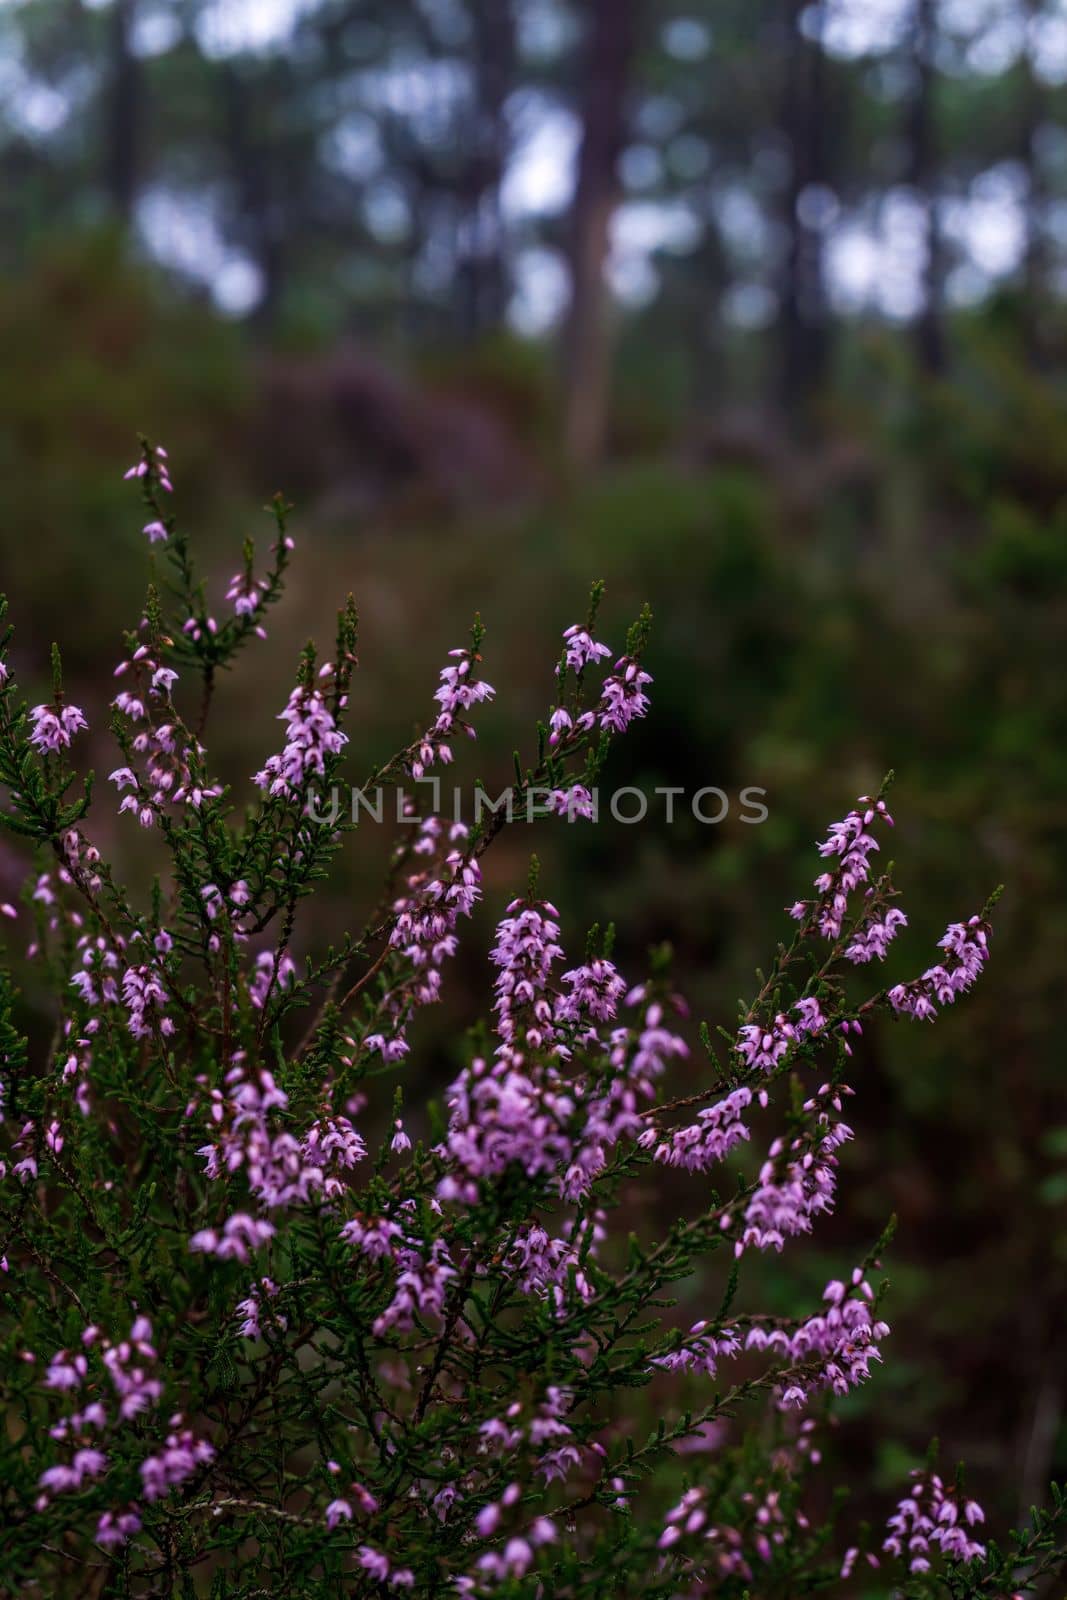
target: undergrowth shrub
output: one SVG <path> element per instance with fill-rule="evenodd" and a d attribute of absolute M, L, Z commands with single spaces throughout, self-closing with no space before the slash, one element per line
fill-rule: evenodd
<path fill-rule="evenodd" d="M 86 716 L 67 696 L 56 651 L 51 702 L 27 708 L 0 653 L 0 819 L 36 859 L 13 928 L 29 923 L 29 968 L 50 999 L 50 1039 L 29 1048 L 11 978 L 0 977 L 0 1302 L 3 1308 L 3 1594 L 56 1596 L 592 1596 L 1001 1595 L 1036 1586 L 1063 1565 L 1064 1507 L 1058 1488 L 1027 1529 L 994 1543 L 960 1470 L 939 1475 L 933 1451 L 879 1528 L 844 1547 L 819 1479 L 836 1400 L 868 1380 L 889 1336 L 880 1238 L 799 1317 L 776 1316 L 746 1298 L 745 1268 L 754 1251 L 786 1254 L 834 1205 L 854 1088 L 852 1046 L 866 1026 L 931 1020 L 973 986 L 988 958 L 992 904 L 948 928 L 936 957 L 913 981 L 879 988 L 878 967 L 908 921 L 876 856 L 890 819 L 885 791 L 861 799 L 819 844 L 820 868 L 751 998 L 727 1027 L 690 1029 L 663 951 L 635 981 L 615 968 L 612 930 L 593 927 L 572 955 L 535 867 L 496 929 L 492 1018 L 473 1028 L 444 1103 L 409 1104 L 403 1095 L 412 1016 L 435 1001 L 481 887 L 481 858 L 512 820 L 592 818 L 607 748 L 649 710 L 648 613 L 637 619 L 618 658 L 599 637 L 600 584 L 584 621 L 566 628 L 546 711 L 506 793 L 459 821 L 431 783 L 494 698 L 482 671 L 482 624 L 444 666 L 426 731 L 360 778 L 360 805 L 337 802 L 352 746 L 343 725 L 358 636 L 354 604 L 344 605 L 328 660 L 307 647 L 284 712 L 281 744 L 238 796 L 214 777 L 207 746 L 217 676 L 263 638 L 293 550 L 282 500 L 266 568 L 247 544 L 221 622 L 212 616 L 185 536 L 169 510 L 167 453 L 144 442 L 136 468 L 162 573 L 126 643 L 113 705 L 118 811 L 159 840 L 169 866 L 144 896 L 130 895 L 88 831 L 92 784 L 73 770 Z M 405 823 L 376 913 L 335 947 L 316 949 L 313 900 L 333 861 L 382 793 L 397 794 Z M 649 1238 L 638 1196 L 671 1168 L 690 1199 L 685 1217 Z M 687 1282 L 707 1299 L 699 1322 L 683 1324 L 674 1295 Z"/>

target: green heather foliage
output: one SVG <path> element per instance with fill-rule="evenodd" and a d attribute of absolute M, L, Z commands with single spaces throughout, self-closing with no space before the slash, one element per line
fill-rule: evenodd
<path fill-rule="evenodd" d="M 600 638 L 603 584 L 594 585 L 584 622 L 567 627 L 542 716 L 515 757 L 505 806 L 459 821 L 431 787 L 495 696 L 482 674 L 482 622 L 445 666 L 425 729 L 383 762 L 344 729 L 357 663 L 357 612 L 345 604 L 327 660 L 307 646 L 284 713 L 284 744 L 241 789 L 223 782 L 210 761 L 216 683 L 244 651 L 259 650 L 293 552 L 282 498 L 266 568 L 247 544 L 221 623 L 212 614 L 185 535 L 170 512 L 167 453 L 144 442 L 136 468 L 161 569 L 126 645 L 112 715 L 121 826 L 154 843 L 164 866 L 147 895 L 128 891 L 92 839 L 95 818 L 114 809 L 74 767 L 85 723 L 54 651 L 51 699 L 24 705 L 0 639 L 0 818 L 33 860 L 22 902 L 0 910 L 31 941 L 27 971 L 50 1028 L 29 1028 L 7 972 L 0 972 L 0 1288 L 3 1403 L 1 1593 L 36 1596 L 609 1596 L 986 1595 L 1035 1590 L 1063 1565 L 1067 1512 L 1059 1488 L 1015 1535 L 988 1526 L 959 1469 L 938 1474 L 935 1449 L 882 1508 L 887 1527 L 854 1528 L 832 1457 L 834 1419 L 891 1353 L 892 1290 L 879 1274 L 893 1225 L 877 1230 L 798 1314 L 781 1312 L 759 1259 L 780 1278 L 849 1186 L 849 1124 L 868 1121 L 855 1047 L 864 1034 L 914 1029 L 968 992 L 987 962 L 995 898 L 914 960 L 920 976 L 883 984 L 881 964 L 907 925 L 888 866 L 875 866 L 890 823 L 885 784 L 829 829 L 802 898 L 767 936 L 771 959 L 729 1026 L 690 1025 L 662 946 L 635 980 L 616 969 L 614 928 L 563 929 L 536 862 L 497 919 L 492 1016 L 447 1046 L 458 1072 L 445 1094 L 422 1091 L 414 1017 L 435 1004 L 482 888 L 482 858 L 533 818 L 583 837 L 602 783 L 650 709 L 647 607 L 617 657 Z M 344 848 L 379 848 L 373 821 L 339 801 L 351 781 L 407 807 L 376 909 L 332 946 L 317 936 L 314 904 Z M 1005 528 L 1002 560 L 1042 563 L 1031 536 Z M 650 1229 L 641 1197 L 661 1188 L 680 1211 Z"/>

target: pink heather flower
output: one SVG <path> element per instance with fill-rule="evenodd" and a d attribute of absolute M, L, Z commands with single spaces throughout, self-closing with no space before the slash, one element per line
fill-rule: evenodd
<path fill-rule="evenodd" d="M 579 819 L 596 821 L 598 814 L 597 798 L 588 788 L 580 784 L 574 784 L 568 790 L 558 789 L 553 790 L 547 804 L 548 809 L 572 822 Z"/>
<path fill-rule="evenodd" d="M 395 1123 L 395 1130 L 390 1147 L 392 1152 L 398 1154 L 404 1153 L 411 1148 L 411 1142 L 403 1128 L 401 1121 L 397 1119 Z"/>
<path fill-rule="evenodd" d="M 852 1131 L 841 1119 L 841 1095 L 853 1092 L 844 1085 L 833 1086 L 826 1084 L 804 1106 L 804 1111 L 815 1116 L 815 1138 L 799 1136 L 788 1143 L 782 1139 L 774 1140 L 744 1213 L 744 1228 L 734 1247 L 738 1257 L 749 1247 L 782 1250 L 785 1238 L 810 1231 L 814 1217 L 833 1208 L 836 1184 L 837 1149 L 853 1137 Z"/>
<path fill-rule="evenodd" d="M 272 991 L 290 989 L 296 981 L 297 970 L 294 962 L 286 950 L 277 955 L 272 951 L 263 951 L 256 957 L 255 970 L 248 983 L 249 1000 L 255 1009 L 262 1009 Z"/>
<path fill-rule="evenodd" d="M 328 1504 L 325 1511 L 325 1520 L 328 1529 L 332 1530 L 342 1521 L 351 1521 L 353 1514 L 352 1508 L 348 1501 L 338 1497 Z"/>
<path fill-rule="evenodd" d="M 795 1045 L 810 1035 L 817 1033 L 825 1026 L 826 1021 L 817 997 L 803 997 L 791 1009 L 796 1015 L 793 1021 L 780 1012 L 769 1026 L 746 1024 L 740 1028 L 735 1048 L 748 1069 L 772 1072 Z"/>
<path fill-rule="evenodd" d="M 880 847 L 868 829 L 877 818 L 893 825 L 884 801 L 862 796 L 843 821 L 831 825 L 827 838 L 817 846 L 821 857 L 837 862 L 813 881 L 820 898 L 815 903 L 816 925 L 825 937 L 836 940 L 840 935 L 850 896 L 855 890 L 868 882 L 870 874 L 869 856 Z M 798 902 L 791 908 L 791 916 L 802 921 L 810 908 L 805 902 Z M 902 914 L 897 912 L 893 927 L 883 936 L 886 943 L 892 936 Z"/>
<path fill-rule="evenodd" d="M 307 1203 L 314 1195 L 336 1200 L 344 1192 L 344 1174 L 366 1155 L 365 1144 L 347 1117 L 324 1115 L 301 1136 L 272 1127 L 272 1113 L 286 1111 L 288 1100 L 265 1069 L 249 1080 L 238 1065 L 227 1076 L 227 1092 L 213 1090 L 211 1115 L 218 1137 L 198 1150 L 212 1179 L 243 1168 L 254 1196 L 270 1208 Z M 228 1257 L 262 1241 L 271 1226 L 239 1213 L 226 1224 L 221 1237 L 213 1230 L 205 1230 L 191 1247 Z"/>
<path fill-rule="evenodd" d="M 575 723 L 570 713 L 565 708 L 556 708 L 551 713 L 549 719 L 550 736 L 549 743 L 552 748 L 556 747 L 567 733 L 573 729 Z"/>
<path fill-rule="evenodd" d="M 259 608 L 269 588 L 268 580 L 262 578 L 256 579 L 249 573 L 243 571 L 233 575 L 225 597 L 232 602 L 235 615 L 240 619 L 251 619 Z M 260 637 L 266 637 L 265 631 L 258 627 L 256 631 Z"/>
<path fill-rule="evenodd" d="M 70 1464 L 58 1465 L 45 1470 L 40 1476 L 38 1482 L 44 1490 L 59 1493 L 79 1490 L 87 1480 L 99 1477 L 107 1467 L 107 1456 L 97 1448 L 87 1447 L 76 1451 Z"/>
<path fill-rule="evenodd" d="M 492 699 L 496 693 L 491 685 L 476 676 L 479 657 L 469 648 L 449 651 L 453 663 L 442 669 L 435 696 L 440 708 L 434 722 L 418 742 L 411 764 L 411 774 L 417 779 L 423 776 L 427 768 L 438 762 L 448 764 L 454 758 L 450 741 L 459 731 L 472 738 L 476 737 L 474 728 L 463 716 L 479 703 Z"/>
<path fill-rule="evenodd" d="M 372 1331 L 379 1337 L 391 1329 L 411 1330 L 416 1314 L 424 1318 L 439 1317 L 443 1314 L 449 1283 L 457 1276 L 446 1245 L 442 1239 L 435 1239 L 427 1254 L 405 1245 L 398 1250 L 395 1258 L 399 1269 L 393 1299 L 372 1326 Z"/>
<path fill-rule="evenodd" d="M 358 1556 L 359 1564 L 379 1582 L 386 1582 L 389 1577 L 390 1569 L 388 1561 L 384 1555 L 367 1545 L 359 1547 Z"/>
<path fill-rule="evenodd" d="M 139 1039 L 151 1037 L 156 1030 L 164 1036 L 174 1033 L 174 1023 L 162 1012 L 169 998 L 153 967 L 142 965 L 127 968 L 122 977 L 123 1002 L 128 1013 L 127 1026 L 132 1036 Z"/>
<path fill-rule="evenodd" d="M 564 973 L 560 981 L 571 992 L 560 995 L 555 1004 L 554 1013 L 556 1022 L 579 1024 L 591 1022 L 604 1023 L 615 1018 L 618 1005 L 626 990 L 626 984 L 611 961 L 604 958 L 598 958 L 587 964 Z"/>
<path fill-rule="evenodd" d="M 168 538 L 168 531 L 164 523 L 159 520 L 154 520 L 145 524 L 142 531 L 152 545 L 158 542 L 165 542 Z"/>
<path fill-rule="evenodd" d="M 103 1360 L 119 1399 L 119 1415 L 126 1420 L 155 1408 L 162 1396 L 162 1384 L 149 1370 L 158 1357 L 152 1342 L 152 1328 L 147 1318 L 137 1317 L 131 1329 L 129 1338 L 114 1345 L 110 1344 L 103 1350 Z"/>
<path fill-rule="evenodd" d="M 495 946 L 490 958 L 499 969 L 494 1008 L 498 1015 L 497 1030 L 505 1045 L 519 1044 L 523 1034 L 531 1050 L 551 1043 L 554 1037 L 552 1006 L 544 993 L 552 965 L 564 955 L 557 941 L 559 935 L 558 912 L 548 901 L 531 905 L 516 899 L 507 908 L 508 914 L 498 926 Z"/>
<path fill-rule="evenodd" d="M 566 667 L 578 674 L 589 664 L 595 665 L 599 659 L 609 657 L 612 653 L 610 647 L 593 639 L 590 633 L 582 625 L 575 624 L 566 629 L 563 634 L 566 647 L 565 654 Z"/>
<path fill-rule="evenodd" d="M 86 1358 L 80 1354 L 70 1357 L 64 1349 L 51 1358 L 44 1380 L 44 1386 L 59 1390 L 79 1388 L 88 1371 Z"/>
<path fill-rule="evenodd" d="M 989 926 L 976 914 L 966 923 L 952 923 L 938 945 L 946 952 L 945 961 L 928 969 L 920 979 L 896 986 L 889 991 L 888 999 L 897 1012 L 919 1020 L 933 1020 L 938 1004 L 945 1006 L 953 1003 L 959 995 L 969 990 L 979 975 L 988 957 Z"/>
<path fill-rule="evenodd" d="M 712 1165 L 725 1159 L 737 1144 L 750 1138 L 750 1131 L 742 1119 L 742 1114 L 752 1102 L 753 1094 L 743 1085 L 712 1106 L 701 1111 L 696 1122 L 662 1137 L 654 1128 L 645 1131 L 637 1142 L 646 1148 L 654 1147 L 653 1160 L 691 1171 L 705 1171 Z"/>
<path fill-rule="evenodd" d="M 120 805 L 120 812 L 134 812 L 142 826 L 153 827 L 158 812 L 167 804 L 186 804 L 197 808 L 205 797 L 219 796 L 221 789 L 193 776 L 193 766 L 199 767 L 205 754 L 202 746 L 188 735 L 177 720 L 171 700 L 171 692 L 179 674 L 172 668 L 160 664 L 142 643 L 116 668 L 115 677 L 130 675 L 126 685 L 114 699 L 111 706 L 139 726 L 131 741 L 132 753 L 145 759 L 143 780 L 131 766 L 118 767 L 109 776 L 119 790 L 130 789 Z"/>
<path fill-rule="evenodd" d="M 145 455 L 124 473 L 124 480 L 138 479 L 153 474 L 162 488 L 168 492 L 172 492 L 173 487 L 170 479 L 167 461 L 168 452 L 162 445 L 148 448 Z"/>
<path fill-rule="evenodd" d="M 102 1513 L 98 1521 L 95 1537 L 96 1542 L 108 1550 L 126 1543 L 142 1526 L 141 1520 L 134 1507 L 128 1507 L 125 1512 L 116 1513 L 109 1510 Z"/>
<path fill-rule="evenodd" d="M 760 1026 L 752 1024 L 742 1026 L 739 1032 L 736 1048 L 748 1067 L 771 1072 L 791 1047 L 792 1040 L 784 1017 L 775 1018 L 775 1025 L 768 1031 Z"/>
<path fill-rule="evenodd" d="M 494 1502 L 486 1505 L 479 1511 L 475 1520 L 476 1530 L 481 1537 L 488 1538 L 494 1533 L 499 1523 L 501 1514 L 499 1505 Z"/>
<path fill-rule="evenodd" d="M 967 1563 L 983 1558 L 986 1552 L 985 1545 L 971 1538 L 967 1529 L 985 1520 L 981 1507 L 975 1501 L 967 1501 L 961 1509 L 954 1489 L 947 1490 L 938 1474 L 921 1469 L 912 1471 L 913 1488 L 900 1501 L 895 1512 L 888 1520 L 888 1534 L 882 1549 L 890 1555 L 907 1558 L 911 1573 L 930 1571 L 931 1546 L 938 1548 L 944 1556 L 956 1562 Z"/>
<path fill-rule="evenodd" d="M 671 1371 L 695 1371 L 710 1377 L 715 1375 L 720 1360 L 733 1358 L 741 1352 L 741 1342 L 737 1334 L 726 1328 L 717 1334 L 707 1333 L 708 1324 L 702 1321 L 693 1325 L 680 1348 L 652 1360 L 652 1366 Z"/>
<path fill-rule="evenodd" d="M 191 1476 L 199 1466 L 211 1460 L 215 1454 L 214 1447 L 207 1441 L 196 1437 L 191 1430 L 183 1428 L 168 1435 L 164 1447 L 159 1453 L 144 1460 L 139 1468 L 146 1500 L 153 1501 L 164 1497 Z"/>
<path fill-rule="evenodd" d="M 881 919 L 873 917 L 859 928 L 845 952 L 846 959 L 857 964 L 865 964 L 872 959 L 885 960 L 887 948 L 899 929 L 907 925 L 907 916 L 897 908 L 889 908 Z"/>
<path fill-rule="evenodd" d="M 261 1318 L 265 1303 L 274 1299 L 279 1292 L 278 1287 L 270 1277 L 263 1277 L 256 1283 L 251 1285 L 248 1297 L 236 1305 L 236 1314 L 242 1318 L 239 1331 L 243 1337 L 251 1339 L 261 1338 Z M 274 1309 L 270 1319 L 284 1330 L 288 1325 L 286 1317 Z"/>
<path fill-rule="evenodd" d="M 650 702 L 643 688 L 652 682 L 652 678 L 632 657 L 622 657 L 616 664 L 614 674 L 605 680 L 598 712 L 601 729 L 615 733 L 624 733 L 632 720 L 644 717 L 648 711 Z"/>
<path fill-rule="evenodd" d="M 251 1252 L 259 1248 L 275 1235 L 275 1228 L 270 1222 L 252 1217 L 245 1213 L 236 1213 L 225 1222 L 221 1233 L 213 1229 L 200 1230 L 189 1239 L 189 1251 L 211 1254 L 221 1259 L 235 1259 L 245 1264 L 249 1263 Z"/>
<path fill-rule="evenodd" d="M 356 1217 L 341 1229 L 340 1236 L 343 1240 L 358 1249 L 371 1260 L 379 1260 L 396 1255 L 393 1242 L 402 1239 L 404 1230 L 396 1223 L 385 1218 L 370 1223 Z"/>
<path fill-rule="evenodd" d="M 320 690 L 299 685 L 291 693 L 286 708 L 279 716 L 287 726 L 286 744 L 280 755 L 271 756 L 253 780 L 259 788 L 273 796 L 300 799 L 310 780 L 324 777 L 326 759 L 341 752 L 348 741 L 348 736 L 339 730 Z"/>
<path fill-rule="evenodd" d="M 56 753 L 63 748 L 69 748 L 73 735 L 80 730 L 87 729 L 88 725 L 81 709 L 74 705 L 58 706 L 42 705 L 34 706 L 30 713 L 33 730 L 30 735 L 30 742 L 42 754 Z"/>
<path fill-rule="evenodd" d="M 460 916 L 468 917 L 481 896 L 479 863 L 462 852 L 469 833 L 464 823 L 453 823 L 446 832 L 442 819 L 430 815 L 421 821 L 412 854 L 434 858 L 407 877 L 403 893 L 393 902 L 394 923 L 388 943 L 410 968 L 408 975 L 385 994 L 378 1009 L 389 1022 L 390 1032 L 373 1030 L 362 1040 L 365 1050 L 380 1053 L 385 1061 L 401 1060 L 409 1051 L 404 1032 L 414 1010 L 437 1002 L 440 993 L 442 964 L 454 955 L 459 944 L 455 931 Z"/>
<path fill-rule="evenodd" d="M 745 1349 L 769 1349 L 793 1365 L 820 1363 L 819 1371 L 802 1382 L 795 1380 L 779 1393 L 780 1406 L 805 1405 L 811 1393 L 824 1387 L 841 1396 L 869 1378 L 871 1361 L 882 1361 L 879 1342 L 889 1334 L 889 1326 L 872 1315 L 873 1291 L 859 1268 L 855 1270 L 848 1286 L 836 1280 L 827 1285 L 823 1295 L 828 1309 L 805 1320 L 793 1331 L 755 1325 L 746 1336 Z"/>
<path fill-rule="evenodd" d="M 814 997 L 803 997 L 796 1002 L 792 1009 L 798 1014 L 796 1022 L 793 1026 L 797 1037 L 803 1037 L 820 1032 L 826 1024 L 826 1019 L 822 1012 L 819 1000 Z"/>

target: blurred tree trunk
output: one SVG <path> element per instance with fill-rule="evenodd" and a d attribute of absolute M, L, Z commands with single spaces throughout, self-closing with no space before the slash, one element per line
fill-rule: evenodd
<path fill-rule="evenodd" d="M 466 332 L 473 337 L 501 326 L 508 302 L 509 278 L 501 192 L 511 147 L 504 106 L 516 80 L 517 44 L 513 0 L 496 0 L 490 5 L 475 4 L 471 11 L 474 45 L 475 106 L 471 153 L 465 176 L 466 204 L 464 251 L 460 277 L 465 289 L 462 318 Z"/>
<path fill-rule="evenodd" d="M 821 41 L 822 7 L 809 7 L 806 0 L 785 0 L 783 81 L 781 129 L 789 154 L 789 177 L 785 199 L 786 248 L 781 286 L 781 406 L 788 417 L 798 417 L 825 374 L 830 347 L 824 292 L 821 236 L 803 208 L 804 193 L 826 180 L 826 105 L 825 58 Z M 807 32 L 802 31 L 801 18 L 808 14 Z"/>
<path fill-rule="evenodd" d="M 626 139 L 626 99 L 636 47 L 638 0 L 585 0 L 586 37 L 582 70 L 582 130 L 576 186 L 571 212 L 569 241 L 571 300 L 565 326 L 564 369 L 564 443 L 571 462 L 580 467 L 592 467 L 602 454 L 606 436 L 610 383 L 610 343 L 608 290 L 605 280 L 611 222 L 619 197 L 617 164 Z"/>
<path fill-rule="evenodd" d="M 110 22 L 110 93 L 108 107 L 106 162 L 106 185 L 111 207 L 116 217 L 125 225 L 131 220 L 137 192 L 137 165 L 141 93 L 140 64 L 132 49 L 131 38 L 136 0 L 114 0 Z"/>
<path fill-rule="evenodd" d="M 922 273 L 923 305 L 914 325 L 915 347 L 921 370 L 932 376 L 940 375 L 946 367 L 946 347 L 943 319 L 944 291 L 944 254 L 939 211 L 939 167 L 936 132 L 936 56 L 937 34 L 936 0 L 915 0 L 912 34 L 912 59 L 914 83 L 908 114 L 909 182 L 924 209 L 925 255 Z"/>
<path fill-rule="evenodd" d="M 262 138 L 255 126 L 249 88 L 240 65 L 225 61 L 220 70 L 228 148 L 243 220 L 243 229 L 250 253 L 261 274 L 263 290 L 256 312 L 256 320 L 263 326 L 271 326 L 280 300 L 284 266 L 278 219 L 275 213 L 269 162 Z"/>
<path fill-rule="evenodd" d="M 1029 40 L 1022 53 L 1019 119 L 1019 155 L 1026 173 L 1027 189 L 1025 200 L 1025 236 L 1022 269 L 1021 329 L 1024 351 L 1030 363 L 1041 367 L 1046 357 L 1043 328 L 1045 275 L 1043 220 L 1046 198 L 1039 139 L 1045 108 L 1042 88 L 1034 69 L 1034 46 Z M 1036 22 L 1042 12 L 1042 0 L 1024 0 L 1024 15 L 1028 24 Z"/>

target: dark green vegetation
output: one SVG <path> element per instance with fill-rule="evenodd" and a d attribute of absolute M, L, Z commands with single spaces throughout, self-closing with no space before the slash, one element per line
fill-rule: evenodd
<path fill-rule="evenodd" d="M 358 30 L 379 69 L 396 30 L 426 59 L 488 60 L 591 125 L 598 113 L 575 51 L 516 60 L 505 38 L 445 47 L 439 17 L 482 7 L 318 6 L 299 31 L 306 48 L 212 59 L 186 38 L 150 60 L 130 55 L 121 33 L 141 9 L 120 0 L 100 10 L 36 0 L 3 20 L 24 33 L 27 70 L 54 84 L 87 64 L 92 94 L 50 139 L 7 131 L 3 148 L 0 441 L 4 502 L 0 579 L 18 602 L 20 678 L 47 689 L 48 643 L 61 615 L 67 681 L 99 731 L 106 720 L 90 670 L 136 616 L 142 595 L 139 524 L 118 474 L 141 427 L 170 446 L 182 518 L 208 568 L 221 535 L 235 548 L 249 494 L 288 493 L 301 554 L 283 621 L 295 656 L 309 631 L 328 637 L 334 595 L 355 590 L 374 690 L 354 686 L 353 740 L 364 768 L 409 735 L 393 713 L 426 702 L 457 622 L 482 609 L 487 667 L 510 717 L 485 716 L 467 767 L 494 788 L 509 772 L 504 728 L 540 713 L 542 641 L 579 615 L 590 576 L 605 576 L 614 618 L 653 603 L 653 714 L 613 758 L 629 784 L 766 788 L 765 824 L 536 829 L 536 846 L 569 927 L 618 917 L 621 965 L 639 971 L 644 947 L 669 935 L 696 1015 L 730 1016 L 780 911 L 781 885 L 803 883 L 823 825 L 894 766 L 905 907 L 913 924 L 889 971 L 908 976 L 952 915 L 966 917 L 1003 881 L 990 971 L 947 1030 L 883 1027 L 862 1043 L 860 1138 L 843 1160 L 844 1209 L 804 1250 L 816 1294 L 842 1251 L 862 1252 L 895 1210 L 888 1365 L 851 1404 L 839 1437 L 864 1511 L 881 1516 L 935 1426 L 992 1514 L 1015 1519 L 1067 1465 L 1062 1328 L 1067 1299 L 1067 1117 L 1060 1008 L 1067 921 L 1067 482 L 1064 323 L 1049 214 L 1059 175 L 1058 90 L 1016 56 L 1000 72 L 932 71 L 916 25 L 880 56 L 846 61 L 797 42 L 794 6 L 685 6 L 712 19 L 712 51 L 689 65 L 663 48 L 646 15 L 626 61 L 614 123 L 592 139 L 573 213 L 518 223 L 474 266 L 458 257 L 432 293 L 413 269 L 432 226 L 445 232 L 499 188 L 509 149 L 468 171 L 466 125 L 412 140 L 403 115 L 373 114 L 385 134 L 383 178 L 402 178 L 415 230 L 391 244 L 367 229 L 368 177 L 328 175 L 321 143 L 345 115 L 369 114 L 367 86 L 342 101 Z M 763 158 L 805 151 L 803 177 L 855 207 L 906 181 L 926 205 L 1011 158 L 1028 179 L 1027 246 L 1015 270 L 975 308 L 946 310 L 947 277 L 964 256 L 950 240 L 928 261 L 926 314 L 895 327 L 813 306 L 800 281 L 816 245 L 795 220 L 797 192 Z M 658 148 L 665 161 L 647 197 L 700 203 L 700 248 L 659 259 L 659 297 L 619 321 L 611 389 L 589 330 L 606 312 L 598 289 L 564 339 L 579 369 L 506 330 L 503 314 L 520 249 L 546 242 L 576 260 L 622 147 Z M 219 322 L 186 280 L 158 280 L 134 264 L 122 233 L 150 181 L 225 194 L 223 231 L 255 260 L 268 293 L 247 326 Z M 265 678 L 219 689 L 234 779 L 246 781 L 272 748 L 291 674 L 279 649 Z M 752 263 L 723 230 L 723 198 L 739 186 L 787 239 Z M 324 941 L 377 881 L 384 843 L 336 872 Z M 459 960 L 446 1002 L 457 1021 L 474 1013 L 488 909 Z M 531 839 L 516 829 L 487 867 L 490 907 L 521 883 Z M 730 289 L 754 281 L 779 295 L 765 329 L 744 332 L 725 315 Z M 115 821 L 129 881 L 148 874 L 145 842 Z M 649 132 L 649 102 L 682 106 L 671 134 Z M 3 846 L 0 899 L 15 893 L 21 876 Z M 919 66 L 894 95 L 877 87 L 912 56 Z M 576 404 L 601 383 L 610 398 L 589 417 Z M 443 1085 L 456 1062 L 433 1058 L 423 1068 Z M 220 611 L 229 568 L 214 566 Z"/>

